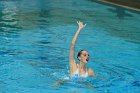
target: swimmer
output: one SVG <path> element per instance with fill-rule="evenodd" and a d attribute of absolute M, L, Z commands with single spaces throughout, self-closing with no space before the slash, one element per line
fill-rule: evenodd
<path fill-rule="evenodd" d="M 77 38 L 81 31 L 86 25 L 79 21 L 77 21 L 78 27 L 77 32 L 75 34 L 71 43 L 70 50 L 69 58 L 70 70 L 70 80 L 74 81 L 76 82 L 77 80 L 80 84 L 84 84 L 87 88 L 92 89 L 94 89 L 93 85 L 84 81 L 80 78 L 85 78 L 91 76 L 95 76 L 95 75 L 94 71 L 90 68 L 87 68 L 85 65 L 88 63 L 89 59 L 89 55 L 87 51 L 86 50 L 82 50 L 78 52 L 77 57 L 80 62 L 81 63 L 77 64 L 75 58 L 74 59 L 75 49 L 75 45 Z M 69 80 L 60 80 L 56 82 L 51 86 L 55 87 L 59 87 L 58 86 L 67 82 L 69 82 Z M 80 81 L 82 82 L 79 82 Z"/>
<path fill-rule="evenodd" d="M 76 77 L 80 77 L 85 78 L 91 76 L 95 76 L 95 75 L 94 71 L 90 68 L 88 68 L 85 66 L 88 62 L 89 60 L 89 56 L 88 51 L 84 50 L 79 51 L 77 55 L 78 61 L 79 59 L 79 64 L 77 64 L 75 58 L 74 59 L 75 51 L 75 44 L 79 34 L 80 34 L 81 30 L 87 25 L 82 23 L 84 22 L 77 21 L 78 27 L 77 32 L 75 34 L 71 43 L 70 50 L 69 58 L 70 70 L 70 76 L 71 78 Z"/>

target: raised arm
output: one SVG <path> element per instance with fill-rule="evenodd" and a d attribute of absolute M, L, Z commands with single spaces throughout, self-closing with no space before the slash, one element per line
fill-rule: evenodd
<path fill-rule="evenodd" d="M 82 22 L 78 21 L 77 20 L 78 28 L 78 29 L 73 38 L 72 43 L 71 41 L 70 52 L 69 56 L 70 70 L 70 75 L 72 75 L 77 68 L 77 66 L 74 56 L 75 48 L 75 44 L 78 36 L 80 32 L 86 25 L 85 23 L 85 26 Z"/>

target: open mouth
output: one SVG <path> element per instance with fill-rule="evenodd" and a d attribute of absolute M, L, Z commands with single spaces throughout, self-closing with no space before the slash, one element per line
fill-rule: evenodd
<path fill-rule="evenodd" d="M 89 59 L 86 59 L 87 62 Z"/>

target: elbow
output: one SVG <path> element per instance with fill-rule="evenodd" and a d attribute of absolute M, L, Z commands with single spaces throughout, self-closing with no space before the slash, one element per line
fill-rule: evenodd
<path fill-rule="evenodd" d="M 74 48 L 75 44 L 74 41 L 73 43 L 72 41 L 71 46 L 73 46 Z"/>

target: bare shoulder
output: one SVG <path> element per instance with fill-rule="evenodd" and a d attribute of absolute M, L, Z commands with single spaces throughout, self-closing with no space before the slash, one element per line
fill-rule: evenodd
<path fill-rule="evenodd" d="M 87 68 L 88 70 L 88 75 L 91 76 L 95 76 L 95 73 L 93 69 L 89 68 Z"/>

